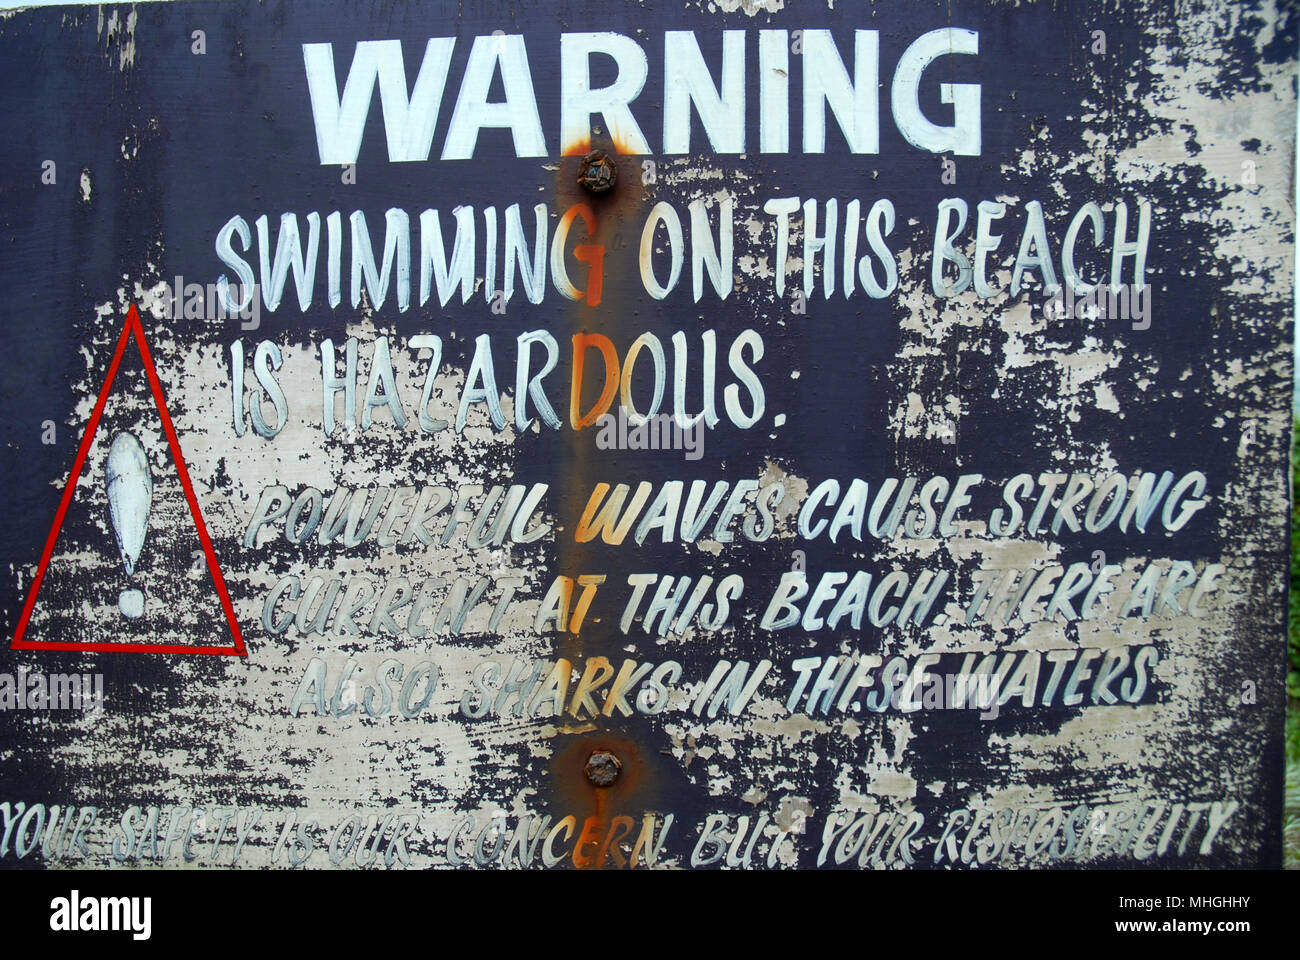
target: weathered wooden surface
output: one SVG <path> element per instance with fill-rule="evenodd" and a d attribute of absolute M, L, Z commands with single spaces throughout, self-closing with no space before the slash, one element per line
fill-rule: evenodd
<path fill-rule="evenodd" d="M 0 219 L 4 304 L 0 610 L 14 636 L 68 475 L 131 304 L 135 304 L 248 656 L 40 650 L 47 643 L 232 644 L 135 343 L 128 345 L 22 638 L 0 672 L 102 675 L 103 711 L 46 710 L 14 698 L 0 716 L 0 801 L 11 804 L 4 865 L 67 862 L 186 865 L 591 866 L 1253 866 L 1279 863 L 1293 268 L 1296 9 L 1275 3 L 607 3 L 200 3 L 23 11 L 0 19 Z M 328 127 L 359 41 L 399 40 L 410 97 L 430 38 L 456 38 L 429 47 L 429 83 L 452 51 L 428 144 L 414 110 L 401 136 L 376 87 L 359 141 Z M 622 363 L 645 336 L 627 389 L 640 412 L 651 409 L 655 344 L 663 349 L 663 413 L 699 414 L 709 369 L 715 420 L 678 450 L 644 450 L 578 421 L 602 399 L 604 336 Z M 646 79 L 627 123 L 568 110 L 561 36 L 612 30 L 644 52 Z M 921 74 L 919 108 L 936 126 L 955 123 L 938 84 L 956 84 L 956 115 L 980 134 L 917 146 L 897 68 L 909 44 L 944 27 L 974 31 L 979 52 L 939 57 Z M 150 464 L 149 525 L 127 573 L 104 482 L 110 441 L 123 430 L 139 438 Z M 1043 281 L 1068 281 L 1062 254 L 1073 221 L 1079 280 L 1148 285 L 1127 316 L 1100 316 L 1076 295 L 1056 317 Z M 746 96 L 710 111 L 665 94 L 671 32 L 692 31 L 712 83 Z M 173 310 L 164 285 L 237 282 L 236 257 L 261 287 L 257 310 L 225 319 L 186 295 Z M 472 520 L 494 486 L 537 492 L 536 513 L 481 547 Z M 912 674 L 998 676 L 989 710 L 932 700 L 930 683 L 890 696 Z M 873 536 L 890 510 L 871 511 L 888 479 L 917 478 L 908 511 L 931 498 L 934 526 Z M 558 362 L 533 397 L 518 428 L 520 336 L 539 330 L 553 338 Z M 626 533 L 582 540 L 583 511 L 619 483 L 641 511 Z M 295 214 L 313 281 L 266 284 L 286 214 Z M 475 229 L 465 297 L 445 261 L 426 268 L 434 219 L 450 257 L 462 205 Z M 31 847 L 39 820 L 96 807 L 79 850 Z M 1155 482 L 1149 519 L 1090 497 L 1108 474 Z M 966 204 L 956 250 L 974 263 L 966 284 L 951 260 L 933 275 L 945 198 Z M 356 395 L 322 404 L 322 344 L 346 380 L 348 337 L 357 339 Z M 385 289 L 354 256 L 358 210 L 381 269 L 386 228 L 399 238 Z M 690 203 L 702 200 L 711 245 L 730 209 L 734 249 L 715 280 Z M 575 183 L 588 148 L 612 153 L 619 182 L 597 197 Z M 667 576 L 684 592 L 670 628 L 647 630 L 645 608 Z M 1011 615 L 972 605 L 981 586 L 1029 569 L 1037 578 L 1007 588 Z M 667 225 L 642 248 L 643 226 L 662 202 L 682 224 L 676 282 Z M 830 43 L 862 98 L 834 97 L 818 135 L 818 81 L 838 91 Z M 759 685 L 710 702 L 701 689 L 742 661 Z M 574 577 L 568 623 L 538 621 L 557 577 Z M 1019 474 L 1023 523 L 1001 536 L 990 522 Z M 521 715 L 495 693 L 511 672 L 535 680 Z M 740 31 L 744 77 L 726 87 L 723 30 Z M 823 234 L 835 200 L 834 251 L 805 246 L 807 200 Z M 329 540 L 330 507 L 355 490 L 357 525 Z M 1121 203 L 1132 243 L 1149 208 L 1149 239 L 1112 263 Z M 585 772 L 593 752 L 618 758 L 614 785 L 597 787 Z M 808 588 L 787 628 L 777 596 L 803 571 Z M 1037 202 L 1054 277 L 1029 259 Z M 316 120 L 307 71 L 330 43 L 336 76 L 320 71 Z M 462 624 L 437 619 L 456 588 L 475 600 Z M 581 244 L 602 247 L 600 303 L 595 300 Z M 575 204 L 578 215 L 556 271 L 549 244 Z M 546 338 L 536 335 L 523 383 L 546 367 Z M 234 343 L 244 364 L 240 414 L 231 406 Z M 614 81 L 613 60 L 594 58 L 591 86 Z M 681 512 L 710 511 L 699 533 L 684 537 Z M 311 628 L 321 592 L 336 603 L 321 632 Z M 976 251 L 981 203 L 996 249 Z M 1025 527 L 1055 473 L 1036 533 Z M 578 335 L 584 385 L 571 403 Z M 538 203 L 548 239 L 535 264 Z M 735 518 L 716 524 L 737 489 Z"/>

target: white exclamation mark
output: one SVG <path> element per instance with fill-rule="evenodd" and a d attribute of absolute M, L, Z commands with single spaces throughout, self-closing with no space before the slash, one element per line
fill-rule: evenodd
<path fill-rule="evenodd" d="M 152 485 L 151 474 L 146 453 L 139 440 L 130 432 L 120 432 L 113 438 L 108 455 L 106 469 L 106 484 L 110 518 L 127 576 L 132 576 L 145 539 L 148 518 L 151 507 Z M 132 619 L 142 617 L 144 610 L 144 596 L 141 590 L 128 588 L 119 595 L 119 608 L 123 615 Z"/>

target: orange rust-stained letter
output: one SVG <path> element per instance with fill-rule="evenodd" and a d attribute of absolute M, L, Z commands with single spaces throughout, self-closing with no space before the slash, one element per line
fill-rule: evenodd
<path fill-rule="evenodd" d="M 575 542 L 582 543 L 592 540 L 598 535 L 607 543 L 613 545 L 621 544 L 646 503 L 653 488 L 650 482 L 641 480 L 630 503 L 620 519 L 619 514 L 626 499 L 629 488 L 627 484 L 618 484 L 610 494 L 610 484 L 603 482 L 597 483 L 581 516 L 574 534 Z M 608 492 L 610 498 L 604 500 Z"/>
<path fill-rule="evenodd" d="M 620 364 L 616 349 L 612 341 L 604 335 L 579 333 L 573 336 L 573 364 L 570 415 L 571 426 L 575 430 L 580 430 L 595 423 L 610 407 L 618 389 Z M 599 349 L 603 356 L 605 367 L 605 380 L 601 395 L 591 410 L 584 417 L 580 410 L 586 353 L 591 346 Z"/>

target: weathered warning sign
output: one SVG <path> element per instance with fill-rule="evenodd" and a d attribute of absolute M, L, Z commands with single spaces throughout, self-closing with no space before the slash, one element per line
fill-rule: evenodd
<path fill-rule="evenodd" d="M 0 604 L 9 638 L 0 668 L 0 862 L 25 866 L 700 868 L 1229 867 L 1279 863 L 1293 274 L 1297 15 L 1274 2 L 1082 4 L 474 1 L 381 4 L 284 2 L 33 9 L 0 19 L 0 80 L 8 134 L 0 143 L 5 325 Z"/>

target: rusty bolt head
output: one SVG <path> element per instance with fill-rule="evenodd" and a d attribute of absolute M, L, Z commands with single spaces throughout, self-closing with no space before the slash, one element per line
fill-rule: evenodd
<path fill-rule="evenodd" d="M 603 151 L 593 151 L 584 157 L 580 165 L 577 180 L 580 186 L 595 194 L 607 192 L 615 186 L 617 179 L 617 168 L 609 157 Z"/>
<path fill-rule="evenodd" d="M 587 777 L 595 787 L 606 788 L 612 786 L 617 780 L 621 773 L 621 761 L 613 754 L 607 751 L 599 750 L 593 752 L 588 759 L 585 768 L 585 773 Z"/>

